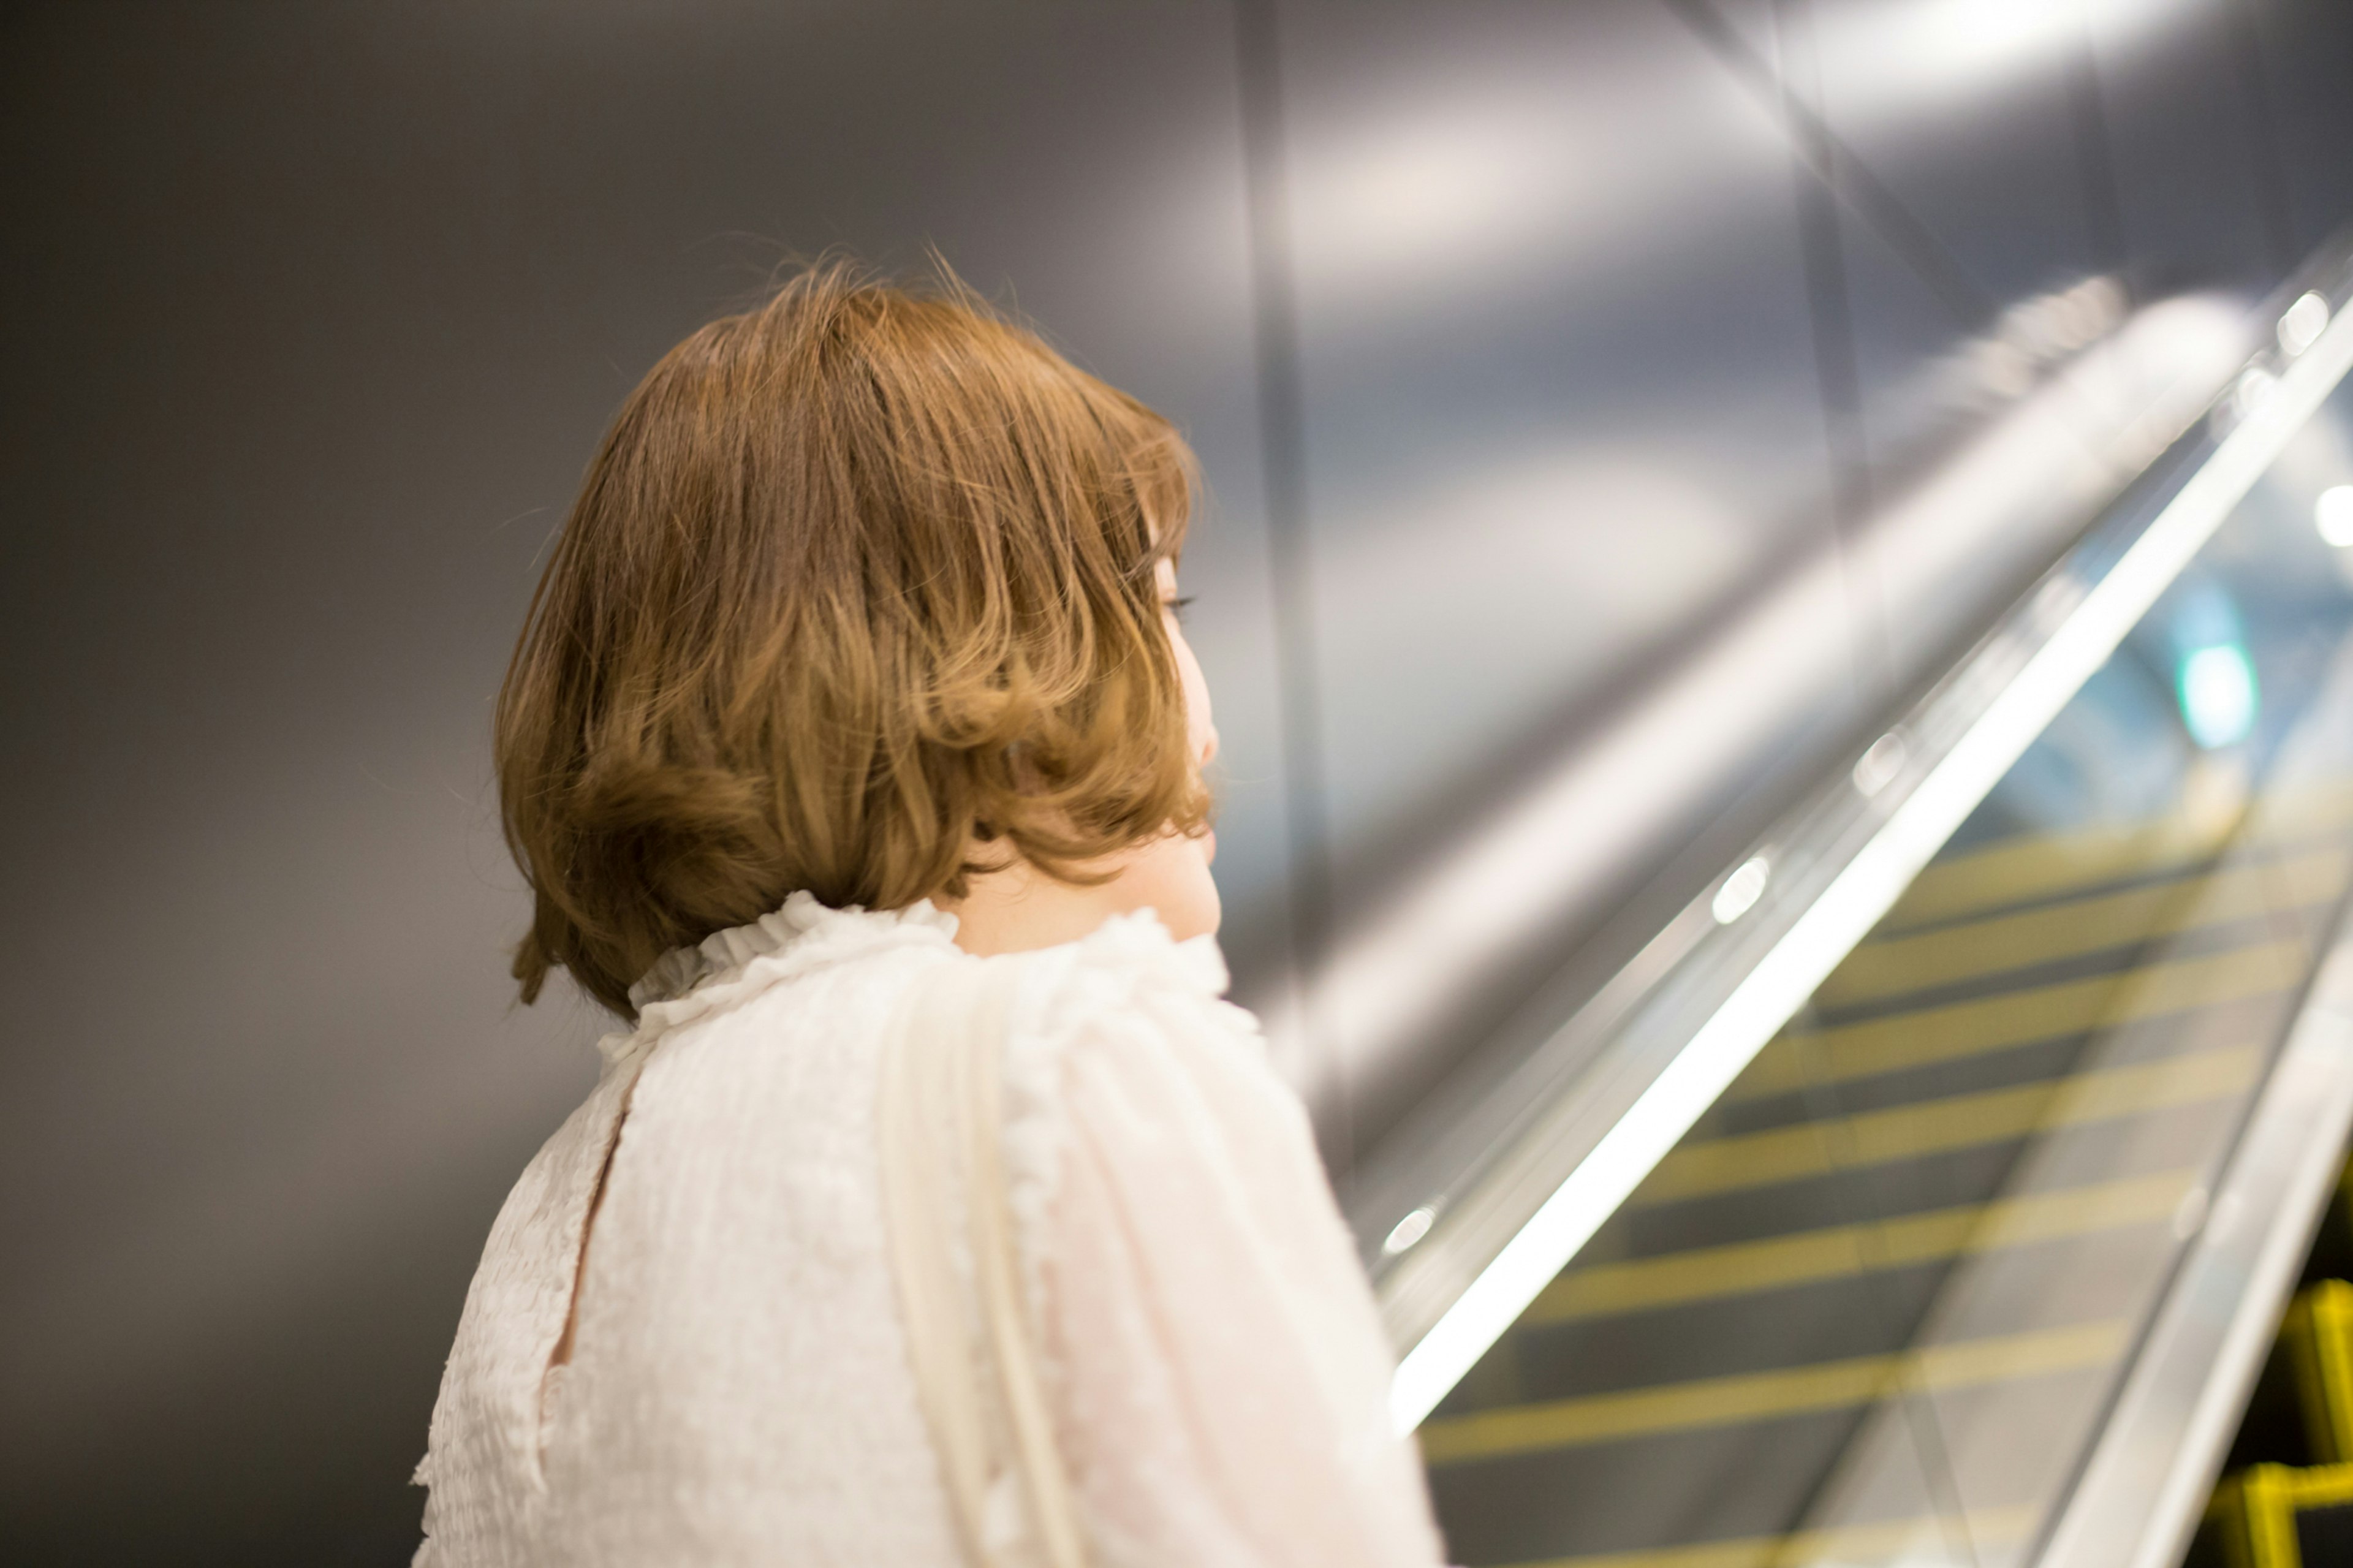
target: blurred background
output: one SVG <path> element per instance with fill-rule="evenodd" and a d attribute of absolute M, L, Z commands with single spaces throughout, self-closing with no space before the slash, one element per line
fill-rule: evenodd
<path fill-rule="evenodd" d="M 886 270 L 920 271 L 929 247 L 1089 369 L 1175 417 L 1199 450 L 1209 492 L 1183 566 L 1225 746 L 1219 873 L 1238 996 L 1262 1012 L 1370 1252 L 1403 1214 L 1465 1098 L 1525 1056 L 1527 1031 L 1591 994 L 1808 788 L 1947 670 L 2220 388 L 2271 327 L 2250 315 L 2353 215 L 2353 11 L 2331 0 L 1580 0 L 1577 5 L 1285 0 L 969 4 L 25 4 L 0 21 L 5 505 L 5 945 L 16 980 L 0 1084 L 0 1551 L 18 1563 L 402 1563 L 422 1500 L 407 1486 L 468 1278 L 508 1184 L 593 1079 L 599 1016 L 565 994 L 519 1008 L 504 964 L 526 906 L 499 839 L 486 763 L 489 709 L 546 544 L 617 401 L 673 341 L 754 298 L 781 259 L 839 247 Z"/>

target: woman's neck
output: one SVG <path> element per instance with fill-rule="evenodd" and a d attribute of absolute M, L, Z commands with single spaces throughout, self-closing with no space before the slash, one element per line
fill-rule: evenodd
<path fill-rule="evenodd" d="M 1220 914 L 1218 895 L 1208 868 L 1215 839 L 1171 834 L 1084 868 L 1090 872 L 1110 872 L 1105 880 L 1090 884 L 1063 882 L 1022 859 L 970 879 L 964 899 L 935 899 L 938 907 L 958 918 L 957 946 L 978 956 L 1033 950 L 1081 940 L 1114 915 L 1150 907 L 1178 941 L 1216 931 Z"/>

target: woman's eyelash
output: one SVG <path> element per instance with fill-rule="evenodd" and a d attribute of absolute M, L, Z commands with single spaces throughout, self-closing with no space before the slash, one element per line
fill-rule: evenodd
<path fill-rule="evenodd" d="M 1181 623 L 1186 619 L 1186 611 L 1195 601 L 1196 595 L 1181 595 L 1169 598 L 1163 601 L 1164 606 Z"/>

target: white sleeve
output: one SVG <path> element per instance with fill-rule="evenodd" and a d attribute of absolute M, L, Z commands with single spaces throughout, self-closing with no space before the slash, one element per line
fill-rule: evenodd
<path fill-rule="evenodd" d="M 1252 1019 L 1195 988 L 1145 983 L 1079 1024 L 1059 1055 L 1063 1130 L 1056 1181 L 1036 1236 L 1039 1298 L 1060 1438 L 1102 1568 L 1429 1567 L 1442 1561 L 1416 1452 L 1390 1430 L 1387 1394 L 1392 1363 L 1367 1285 L 1322 1169 L 1301 1103 L 1272 1070 Z"/>

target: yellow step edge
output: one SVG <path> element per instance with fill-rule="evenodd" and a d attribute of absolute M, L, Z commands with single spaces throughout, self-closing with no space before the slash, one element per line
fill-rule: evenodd
<path fill-rule="evenodd" d="M 2131 1324 L 2120 1319 L 1945 1344 L 1917 1351 L 1848 1359 L 1764 1373 L 1744 1373 L 1485 1411 L 1426 1422 L 1419 1433 L 1425 1463 L 1439 1467 L 1613 1440 L 1738 1425 L 1874 1403 L 1900 1391 L 1950 1390 L 2089 1369 L 2112 1363 L 2128 1346 Z"/>
<path fill-rule="evenodd" d="M 2311 963 L 2308 946 L 2301 940 L 2287 940 L 1907 1012 L 1778 1040 L 1735 1084 L 1725 1099 L 1736 1103 L 1798 1089 L 1809 1082 L 1847 1081 L 1945 1062 L 2163 1016 L 2286 991 L 2304 981 Z"/>
<path fill-rule="evenodd" d="M 2248 1044 L 2159 1060 L 1749 1134 L 1712 1139 L 1686 1144 L 1669 1153 L 1628 1202 L 1640 1207 L 1822 1175 L 1836 1170 L 1882 1163 L 2239 1095 L 2254 1087 L 2267 1057 L 2263 1048 Z"/>
<path fill-rule="evenodd" d="M 2126 827 L 2094 829 L 2076 834 L 2034 835 L 2001 841 L 1926 867 L 1889 912 L 1883 928 L 1891 931 L 1929 924 L 2089 887 L 2196 865 L 2219 854 L 2241 825 L 2235 817 L 2220 816 L 2200 819 L 2173 816 Z"/>
<path fill-rule="evenodd" d="M 2297 1385 L 2299 1406 L 2314 1457 L 2322 1463 L 2353 1462 L 2353 1282 L 2323 1280 L 2297 1294 L 2283 1321 L 2280 1336 Z"/>
<path fill-rule="evenodd" d="M 1816 994 L 1817 1002 L 1834 1006 L 1883 998 L 2242 920 L 2309 908 L 2341 896 L 2353 865 L 2344 850 L 2331 847 L 2048 906 L 1912 935 L 1875 941 L 1856 948 Z"/>
<path fill-rule="evenodd" d="M 1926 1566 L 1941 1560 L 1915 1555 L 1923 1544 L 1969 1546 L 2010 1546 L 2025 1541 L 2040 1521 L 2041 1510 L 2031 1506 L 1971 1510 L 1960 1516 L 1924 1516 L 1905 1520 L 1810 1529 L 1780 1535 L 1758 1536 L 1662 1549 L 1554 1558 L 1514 1564 L 1511 1568 L 1797 1568 L 1828 1560 L 1846 1562 L 1903 1554 L 1902 1562 Z M 1971 1557 L 1960 1555 L 1941 1561 L 1963 1568 Z"/>
<path fill-rule="evenodd" d="M 2234 842 L 2250 847 L 2287 846 L 2336 834 L 2353 822 L 2353 794 L 2339 785 L 2323 785 L 2265 804 L 2253 825 L 2237 813 L 2175 814 L 2131 825 L 2012 837 L 1934 863 L 1917 877 L 1882 924 L 1891 933 L 2088 888 L 2197 866 Z"/>
<path fill-rule="evenodd" d="M 2225 1479 L 2217 1488 L 2207 1515 L 2220 1535 L 2225 1559 L 2235 1568 L 2324 1568 L 2320 1563 L 2306 1563 L 2300 1552 L 2295 1518 L 2304 1510 L 2353 1506 L 2353 1464 L 2335 1464 L 2299 1468 L 2265 1462 Z"/>
<path fill-rule="evenodd" d="M 1788 1236 L 1682 1252 L 1637 1261 L 1577 1268 L 1549 1284 L 1519 1320 L 1520 1326 L 1538 1326 L 1740 1295 L 2170 1219 L 2200 1175 L 2194 1170 L 2180 1170 L 1978 1205 L 1962 1205 L 1872 1223 L 1827 1227 Z"/>

